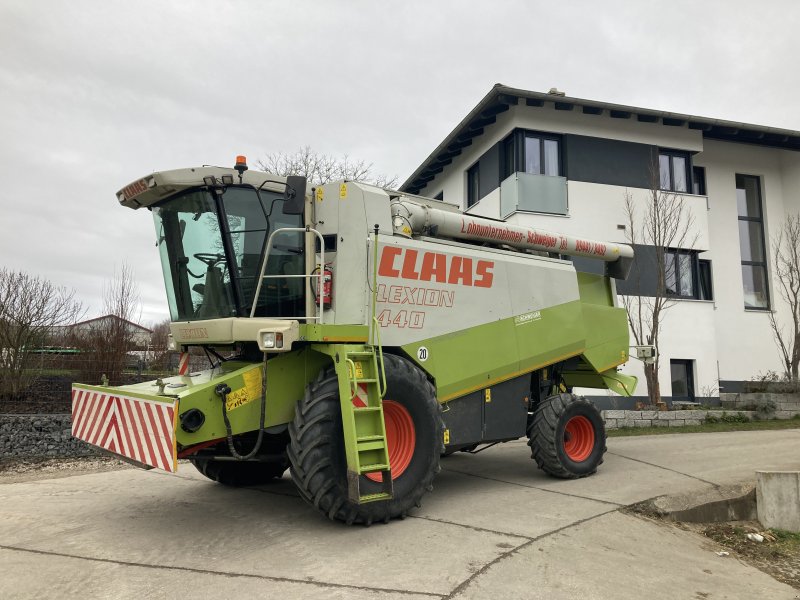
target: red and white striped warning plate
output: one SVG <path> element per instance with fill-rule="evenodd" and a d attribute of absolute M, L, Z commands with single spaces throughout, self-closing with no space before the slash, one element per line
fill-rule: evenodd
<path fill-rule="evenodd" d="M 178 374 L 182 376 L 188 374 L 189 366 L 189 352 L 181 352 L 179 356 Z"/>
<path fill-rule="evenodd" d="M 146 400 L 73 387 L 72 392 L 72 435 L 90 444 L 141 463 L 170 472 L 176 472 L 177 466 L 175 435 L 175 423 L 177 411 L 177 400 L 170 402 L 162 402 Z"/>
<path fill-rule="evenodd" d="M 368 393 L 367 384 L 363 383 L 358 383 L 356 388 L 356 392 L 351 400 L 354 406 L 358 408 L 368 407 Z"/>

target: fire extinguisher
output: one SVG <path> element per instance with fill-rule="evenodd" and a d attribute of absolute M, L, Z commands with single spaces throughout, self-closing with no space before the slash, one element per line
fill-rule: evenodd
<path fill-rule="evenodd" d="M 327 263 L 322 272 L 322 304 L 323 308 L 331 308 L 332 304 L 332 288 L 333 272 L 330 263 Z"/>

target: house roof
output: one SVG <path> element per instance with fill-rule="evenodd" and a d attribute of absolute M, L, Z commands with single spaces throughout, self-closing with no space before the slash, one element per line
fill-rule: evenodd
<path fill-rule="evenodd" d="M 117 319 L 126 323 L 131 326 L 139 329 L 145 332 L 149 333 L 153 333 L 153 331 L 145 327 L 116 315 L 108 315 L 104 315 L 99 317 L 78 322 L 71 325 L 65 326 L 68 328 L 80 326 L 107 319 Z"/>
<path fill-rule="evenodd" d="M 800 151 L 800 132 L 796 131 L 685 114 L 662 111 L 519 89 L 496 83 L 491 90 L 412 174 L 400 187 L 401 192 L 417 193 L 478 136 L 482 134 L 485 127 L 494 123 L 498 115 L 524 99 L 527 106 L 540 107 L 546 102 L 553 102 L 556 110 L 572 111 L 579 110 L 585 114 L 597 115 L 608 114 L 611 118 L 630 119 L 648 123 L 659 123 L 665 126 L 684 127 L 701 131 L 704 138 L 746 143 Z"/>

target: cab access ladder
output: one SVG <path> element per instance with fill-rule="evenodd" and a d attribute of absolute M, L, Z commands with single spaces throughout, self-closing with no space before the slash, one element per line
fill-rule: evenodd
<path fill-rule="evenodd" d="M 321 350 L 332 355 L 338 380 L 347 467 L 348 498 L 357 504 L 390 499 L 394 497 L 382 401 L 386 386 L 382 357 L 378 355 L 380 349 L 368 344 L 337 344 Z M 367 483 L 362 476 L 374 482 L 377 489 L 362 493 L 362 485 Z"/>

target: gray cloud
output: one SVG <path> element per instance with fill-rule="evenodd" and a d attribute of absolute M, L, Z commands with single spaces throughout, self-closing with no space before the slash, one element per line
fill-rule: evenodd
<path fill-rule="evenodd" d="M 800 6 L 794 1 L 561 2 L 401 2 L 165 2 L 76 1 L 67 3 L 6 1 L 0 5 L 0 264 L 36 273 L 76 290 L 90 307 L 90 317 L 99 313 L 101 285 L 124 260 L 134 267 L 141 286 L 144 320 L 162 319 L 167 313 L 150 214 L 118 207 L 114 192 L 146 172 L 202 164 L 230 164 L 236 154 L 245 153 L 252 163 L 266 152 L 293 151 L 305 143 L 322 152 L 348 155 L 373 162 L 375 171 L 406 177 L 496 82 L 544 92 L 554 85 L 575 96 L 800 130 L 800 117 L 794 109 L 800 66 L 794 37 L 800 28 Z"/>

